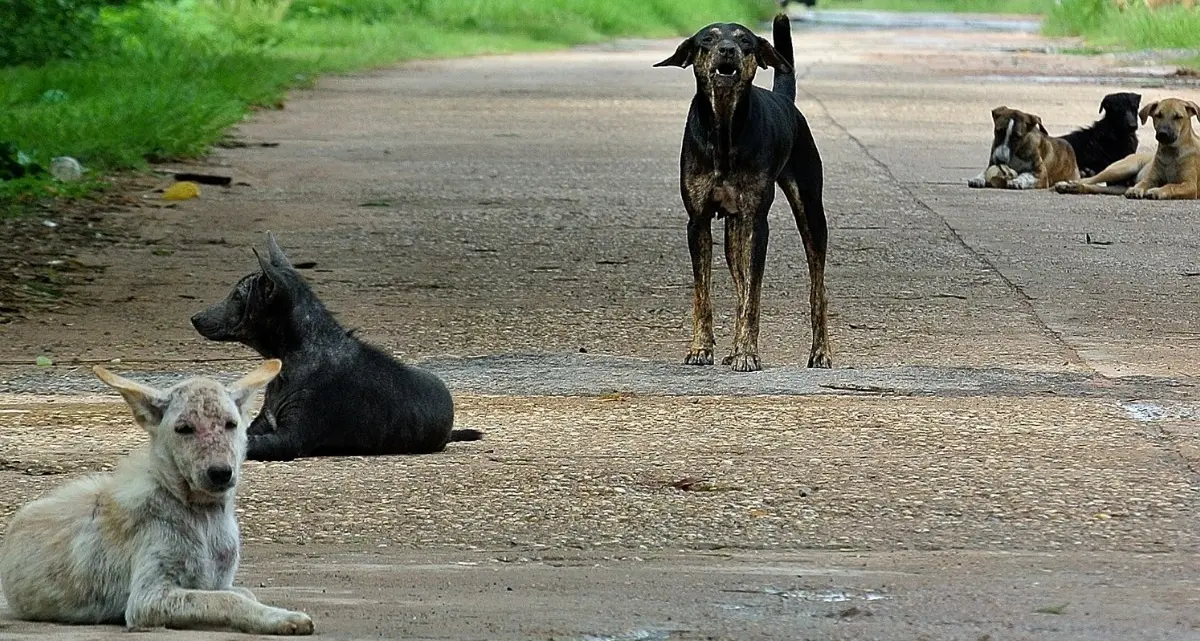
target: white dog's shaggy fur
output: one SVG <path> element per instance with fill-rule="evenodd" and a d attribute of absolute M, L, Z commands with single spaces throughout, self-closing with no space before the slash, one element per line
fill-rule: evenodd
<path fill-rule="evenodd" d="M 259 604 L 247 590 L 231 587 L 239 559 L 239 534 L 235 514 L 235 492 L 246 447 L 247 416 L 254 394 L 278 374 L 282 363 L 273 359 L 228 388 L 210 379 L 194 378 L 163 391 L 93 368 L 99 378 L 122 393 L 138 424 L 150 434 L 150 444 L 123 460 L 114 473 L 81 478 L 20 509 L 14 516 L 0 552 L 0 582 L 12 613 L 22 619 L 84 624 L 123 623 L 129 628 L 221 628 L 261 634 L 311 634 L 314 626 L 308 615 Z"/>

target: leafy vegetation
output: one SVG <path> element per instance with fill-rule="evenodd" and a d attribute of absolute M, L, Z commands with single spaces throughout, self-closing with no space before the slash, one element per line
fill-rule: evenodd
<path fill-rule="evenodd" d="M 1152 10 L 1139 1 L 1131 0 L 1125 9 L 1120 9 L 1113 0 L 1062 0 L 1060 4 L 1054 5 L 1046 17 L 1045 32 L 1051 35 L 1082 36 L 1094 45 L 1114 45 L 1142 49 L 1200 49 L 1200 8 L 1188 8 L 1178 5 L 1163 6 Z"/>
<path fill-rule="evenodd" d="M 692 32 L 699 25 L 720 19 L 751 22 L 770 16 L 774 0 L 146 0 L 0 0 L 0 144 L 10 144 L 29 163 L 47 166 L 52 157 L 66 155 L 79 159 L 88 169 L 102 171 L 142 167 L 148 161 L 200 155 L 253 108 L 277 106 L 289 88 L 309 84 L 317 74 L 355 70 L 409 59 L 544 49 L 623 36 L 666 36 Z M 0 203 L 27 183 L 49 180 L 34 177 L 17 184 L 0 185 Z M 5 12 L 19 6 L 22 14 Z"/>

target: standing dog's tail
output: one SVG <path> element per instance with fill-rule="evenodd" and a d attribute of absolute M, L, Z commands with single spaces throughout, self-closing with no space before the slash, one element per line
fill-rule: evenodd
<path fill-rule="evenodd" d="M 774 73 L 773 92 L 783 95 L 794 101 L 796 96 L 796 84 L 795 65 L 791 34 L 790 20 L 786 13 L 781 12 L 773 20 L 773 45 L 782 58 L 788 63 L 789 70 L 785 73 L 776 68 Z"/>

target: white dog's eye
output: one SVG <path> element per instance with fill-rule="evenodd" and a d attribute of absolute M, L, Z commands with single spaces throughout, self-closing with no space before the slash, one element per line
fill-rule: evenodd
<path fill-rule="evenodd" d="M 235 421 L 230 420 L 232 421 L 227 421 L 226 425 L 225 423 L 225 428 L 228 430 L 234 430 L 238 427 L 238 423 Z"/>
<path fill-rule="evenodd" d="M 184 423 L 176 426 L 174 430 L 176 433 L 185 435 L 194 433 L 194 428 L 188 424 Z"/>

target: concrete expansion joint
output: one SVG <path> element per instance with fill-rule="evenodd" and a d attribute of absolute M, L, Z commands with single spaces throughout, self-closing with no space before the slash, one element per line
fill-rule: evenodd
<path fill-rule="evenodd" d="M 890 166 L 873 154 L 868 146 L 837 119 L 821 98 L 802 85 L 798 85 L 798 91 L 818 105 L 830 123 L 857 146 L 866 157 L 880 168 L 891 182 L 918 206 L 940 221 L 958 244 L 978 261 L 999 276 L 1008 288 L 1015 293 L 1045 334 L 1067 351 L 1071 360 L 1086 367 L 1094 373 L 1094 368 L 1063 338 L 1062 334 L 1050 327 L 1041 317 L 1032 303 L 1032 299 L 1019 284 L 1010 279 L 1003 271 L 982 253 L 968 243 L 953 225 L 923 200 L 907 185 L 896 177 Z M 805 76 L 811 67 L 805 69 Z"/>

